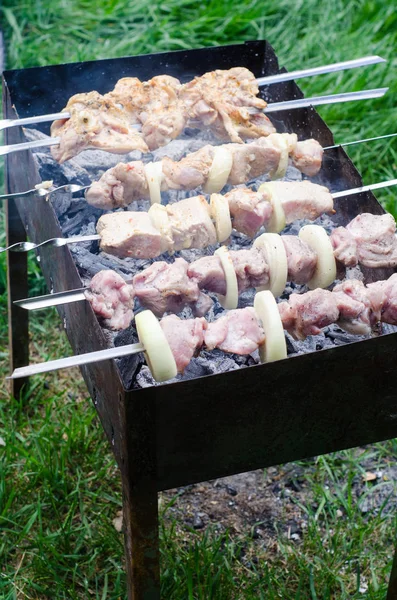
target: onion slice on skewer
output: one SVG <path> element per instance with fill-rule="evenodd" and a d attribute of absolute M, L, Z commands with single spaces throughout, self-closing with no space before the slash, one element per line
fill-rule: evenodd
<path fill-rule="evenodd" d="M 274 297 L 270 291 L 261 291 L 256 294 L 254 301 L 254 307 L 258 317 L 261 320 L 265 335 L 265 342 L 259 348 L 260 357 L 262 362 L 273 362 L 287 357 L 287 350 L 283 326 L 277 304 Z"/>
<path fill-rule="evenodd" d="M 282 179 L 285 175 L 287 170 L 289 159 L 289 145 L 286 136 L 282 136 L 273 134 L 271 134 L 267 137 L 269 141 L 274 143 L 280 150 L 280 157 L 278 165 L 276 169 L 270 173 L 271 180 Z"/>
<path fill-rule="evenodd" d="M 232 230 L 232 224 L 230 214 L 229 202 L 225 197 L 219 194 L 212 194 L 210 200 L 210 209 L 211 215 L 215 222 L 215 226 L 218 240 L 221 243 L 230 237 Z"/>
<path fill-rule="evenodd" d="M 224 296 L 218 295 L 219 302 L 226 309 L 236 309 L 238 305 L 238 286 L 237 277 L 231 257 L 226 246 L 222 246 L 213 254 L 219 256 L 225 276 L 226 286 L 226 295 Z"/>
<path fill-rule="evenodd" d="M 270 198 L 269 200 L 272 206 L 272 214 L 266 228 L 269 233 L 278 233 L 284 229 L 286 225 L 286 219 L 284 211 L 281 200 L 278 195 L 271 182 L 260 185 L 258 192 L 265 192 L 269 194 Z"/>
<path fill-rule="evenodd" d="M 162 164 L 161 160 L 156 162 L 151 162 L 145 165 L 144 169 L 149 189 L 150 197 L 150 201 L 152 205 L 156 203 L 161 204 L 161 194 L 162 170 Z"/>
<path fill-rule="evenodd" d="M 171 379 L 177 375 L 177 366 L 171 349 L 159 322 L 153 313 L 149 309 L 139 313 L 134 317 L 139 339 L 145 348 L 144 353 L 146 360 L 153 377 L 156 381 L 161 382 Z"/>
<path fill-rule="evenodd" d="M 148 214 L 154 226 L 161 234 L 161 248 L 162 252 L 172 252 L 173 244 L 173 240 L 169 218 L 167 211 L 165 206 L 156 203 L 152 205 L 148 211 Z"/>
<path fill-rule="evenodd" d="M 257 291 L 268 290 L 276 297 L 282 294 L 286 285 L 288 273 L 288 264 L 286 251 L 281 236 L 275 233 L 265 233 L 258 237 L 254 242 L 254 246 L 262 248 L 265 254 L 267 263 L 269 267 L 269 283 L 256 289 Z"/>
<path fill-rule="evenodd" d="M 227 182 L 233 163 L 233 156 L 229 149 L 223 146 L 216 146 L 214 149 L 214 157 L 209 172 L 207 180 L 203 187 L 203 192 L 210 194 L 220 192 Z"/>
<path fill-rule="evenodd" d="M 310 246 L 317 253 L 317 262 L 315 272 L 311 280 L 307 284 L 309 289 L 322 288 L 327 288 L 336 278 L 336 263 L 331 242 L 325 230 L 321 226 L 315 225 L 306 225 L 299 231 L 299 238 Z"/>

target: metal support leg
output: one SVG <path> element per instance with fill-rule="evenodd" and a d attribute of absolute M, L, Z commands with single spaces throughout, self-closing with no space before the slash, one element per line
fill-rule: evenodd
<path fill-rule="evenodd" d="M 9 341 L 10 363 L 11 371 L 18 367 L 29 364 L 29 345 L 28 312 L 14 305 L 13 301 L 28 296 L 27 263 L 27 253 L 19 253 L 9 252 L 7 259 L 8 312 L 9 321 Z M 6 235 L 7 233 L 6 246 L 16 242 L 26 240 L 26 233 L 18 212 L 14 201 L 8 200 L 6 207 Z M 22 391 L 28 380 L 25 378 L 21 379 L 11 380 L 11 393 L 14 398 L 20 399 Z"/>
<path fill-rule="evenodd" d="M 128 596 L 128 600 L 160 600 L 159 536 L 158 523 L 158 496 L 155 487 L 148 481 L 143 481 L 135 486 L 127 481 L 123 481 L 123 510 L 125 537 L 126 565 Z"/>
<path fill-rule="evenodd" d="M 397 547 L 396 545 L 394 556 L 391 573 L 390 576 L 388 589 L 387 593 L 386 600 L 397 600 Z"/>

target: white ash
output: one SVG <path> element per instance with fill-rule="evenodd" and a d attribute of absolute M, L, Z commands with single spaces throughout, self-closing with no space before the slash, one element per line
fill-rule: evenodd
<path fill-rule="evenodd" d="M 175 140 L 167 146 L 143 157 L 138 151 L 122 156 L 95 150 L 86 151 L 62 165 L 57 164 L 52 158 L 49 148 L 42 148 L 34 153 L 42 180 L 53 179 L 55 187 L 69 183 L 89 185 L 92 180 L 97 180 L 105 171 L 119 163 L 138 159 L 147 162 L 167 156 L 177 161 L 186 154 L 215 141 L 211 134 L 189 130 L 181 139 Z M 149 266 L 154 260 L 121 259 L 100 251 L 98 241 L 69 245 L 84 285 L 88 285 L 92 277 L 101 269 L 113 269 L 126 279 L 131 279 L 136 273 Z M 51 200 L 64 236 L 94 234 L 98 217 L 104 212 L 89 205 L 85 200 L 82 193 L 72 198 L 68 193 L 58 192 L 51 195 Z M 192 360 L 183 375 L 178 375 L 173 381 L 188 379 L 239 369 L 259 362 L 258 352 L 248 356 L 231 355 L 218 350 L 210 352 L 203 351 Z M 358 341 L 364 337 L 351 335 L 333 325 L 326 328 L 323 334 L 308 337 L 305 341 L 296 341 L 286 332 L 288 352 L 291 356 Z M 117 360 L 126 389 L 141 388 L 156 385 L 141 354 Z M 109 344 L 120 345 L 137 342 L 137 336 L 133 323 L 127 330 L 116 333 L 103 329 Z M 180 251 L 173 256 L 164 255 L 157 258 L 171 263 L 178 255 L 190 262 L 203 256 L 213 254 L 215 247 Z M 197 195 L 201 190 L 171 191 L 163 194 L 164 203 L 171 203 L 186 197 Z M 252 240 L 234 231 L 229 241 L 230 248 L 235 250 L 252 246 Z M 209 322 L 215 320 L 223 311 L 215 294 L 209 294 L 215 303 L 206 316 Z M 252 306 L 255 290 L 249 290 L 240 295 L 239 307 Z M 287 226 L 282 234 L 297 235 L 301 227 L 310 221 L 300 220 Z M 330 233 L 336 224 L 326 214 L 315 221 Z M 287 299 L 292 292 L 299 293 L 307 291 L 306 287 L 289 283 L 281 299 Z M 293 181 L 302 179 L 302 175 L 294 166 L 289 166 L 284 180 Z M 44 139 L 48 137 L 36 130 L 25 129 L 27 140 Z M 134 203 L 125 210 L 148 210 L 150 203 L 146 200 Z M 321 173 L 315 181 L 333 189 L 339 189 L 335 182 L 326 181 Z M 256 190 L 268 177 L 262 177 L 248 184 Z M 183 318 L 193 318 L 191 308 L 186 308 L 179 314 Z M 362 279 L 361 271 L 356 269 L 348 271 L 348 276 L 357 276 L 357 271 Z M 382 331 L 389 332 L 389 328 Z"/>

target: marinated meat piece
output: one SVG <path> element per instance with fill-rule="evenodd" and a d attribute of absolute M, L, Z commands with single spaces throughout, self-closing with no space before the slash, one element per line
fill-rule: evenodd
<path fill-rule="evenodd" d="M 149 267 L 134 276 L 133 282 L 135 293 L 141 304 L 143 306 L 151 310 L 158 316 L 162 315 L 166 312 L 171 312 L 178 313 L 187 303 L 199 301 L 200 291 L 197 284 L 187 276 L 187 270 L 189 265 L 183 258 L 178 258 L 172 263 L 167 263 L 163 261 L 155 262 Z"/>
<path fill-rule="evenodd" d="M 297 284 L 307 284 L 313 276 L 317 262 L 317 255 L 310 247 L 297 236 L 289 235 L 281 236 L 286 251 L 288 267 L 288 281 L 292 281 Z"/>
<path fill-rule="evenodd" d="M 277 131 L 268 117 L 262 113 L 252 113 L 245 108 L 236 107 L 225 102 L 219 101 L 212 103 L 216 112 L 216 118 L 210 126 L 215 135 L 223 140 L 229 140 L 235 143 L 244 143 L 244 140 L 257 138 L 269 135 Z"/>
<path fill-rule="evenodd" d="M 301 340 L 305 339 L 308 335 L 316 335 L 320 333 L 322 328 L 337 321 L 339 317 L 339 311 L 335 297 L 331 291 L 321 289 L 317 289 L 301 295 L 297 294 L 292 294 L 287 302 L 282 302 L 278 304 L 279 311 L 283 322 L 283 327 L 296 339 Z"/>
<path fill-rule="evenodd" d="M 238 287 L 239 292 L 240 292 L 253 287 L 260 287 L 266 285 L 269 280 L 269 268 L 264 254 L 261 249 L 257 247 L 254 247 L 248 250 L 243 249 L 236 251 L 230 251 L 230 254 L 237 277 Z"/>
<path fill-rule="evenodd" d="M 243 183 L 275 170 L 279 163 L 281 154 L 279 148 L 271 145 L 264 136 L 250 143 L 244 144 L 230 144 L 227 146 L 231 151 L 233 155 L 233 159 L 232 168 L 228 180 L 228 184 L 235 185 Z"/>
<path fill-rule="evenodd" d="M 200 289 L 205 289 L 222 295 L 226 295 L 226 286 L 224 270 L 222 266 L 220 258 L 214 255 L 212 256 L 205 256 L 198 259 L 189 265 L 188 270 L 188 274 L 189 278 L 197 283 Z"/>
<path fill-rule="evenodd" d="M 206 294 L 200 291 L 199 297 L 197 301 L 190 304 L 192 310 L 195 317 L 202 317 L 212 308 L 213 304 L 213 300 Z"/>
<path fill-rule="evenodd" d="M 393 325 L 397 325 L 397 275 L 395 272 L 388 280 L 376 282 L 368 285 L 367 288 L 367 292 L 371 301 L 372 307 L 376 315 L 377 320 Z"/>
<path fill-rule="evenodd" d="M 334 251 L 335 259 L 342 263 L 345 267 L 352 267 L 358 264 L 357 244 L 353 235 L 344 227 L 338 227 L 331 232 L 330 238 Z"/>
<path fill-rule="evenodd" d="M 132 285 L 127 284 L 123 278 L 115 272 L 111 270 L 104 270 L 99 272 L 92 278 L 89 289 L 84 292 L 86 298 L 90 303 L 96 314 L 104 319 L 104 324 L 111 329 L 115 330 L 126 329 L 130 324 L 133 317 L 134 295 L 134 289 Z"/>
<path fill-rule="evenodd" d="M 121 257 L 146 258 L 153 258 L 161 254 L 161 235 L 158 230 L 154 228 L 148 213 L 142 212 L 120 212 L 102 215 L 98 221 L 97 226 L 97 231 L 101 236 L 100 246 L 102 251 Z"/>
<path fill-rule="evenodd" d="M 217 348 L 227 352 L 244 355 L 254 352 L 264 342 L 265 338 L 264 332 L 261 324 L 256 315 L 255 311 L 251 306 L 243 309 L 231 310 L 226 315 L 221 317 L 214 322 L 208 324 L 204 335 L 205 339 L 205 344 L 209 350 Z"/>
<path fill-rule="evenodd" d="M 70 99 L 64 110 L 70 113 L 70 119 L 54 121 L 51 127 L 51 137 L 61 137 L 59 146 L 51 146 L 51 154 L 60 164 L 75 156 L 84 150 L 91 148 L 99 149 L 118 154 L 125 154 L 133 150 L 148 151 L 148 147 L 143 138 L 141 133 L 134 129 L 126 112 L 116 106 L 115 103 L 101 95 L 94 91 L 87 94 L 77 94 Z"/>
<path fill-rule="evenodd" d="M 169 218 L 169 222 L 174 243 L 173 249 L 176 251 L 189 248 L 203 248 L 217 243 L 216 231 L 213 223 L 210 217 L 209 206 L 204 196 L 196 196 L 179 201 L 166 207 Z"/>
<path fill-rule="evenodd" d="M 199 318 L 183 320 L 174 315 L 169 315 L 160 320 L 160 324 L 164 332 L 173 354 L 177 367 L 178 372 L 183 372 L 195 354 L 201 347 L 204 341 L 204 333 L 207 326 L 207 321 L 203 318 Z"/>
<path fill-rule="evenodd" d="M 362 282 L 358 280 L 347 280 L 336 286 L 333 291 L 340 314 L 338 322 L 342 329 L 353 334 L 361 335 L 370 334 L 373 327 L 377 320 L 372 311 L 372 305 L 367 293 L 367 290 Z"/>
<path fill-rule="evenodd" d="M 355 239 L 357 245 L 358 263 L 371 268 L 384 267 L 393 267 L 397 266 L 397 240 L 395 236 L 396 230 L 396 226 L 395 221 L 391 214 L 378 215 L 374 215 L 370 213 L 363 213 L 354 218 L 346 227 Z"/>
<path fill-rule="evenodd" d="M 297 143 L 295 148 L 291 155 L 292 161 L 295 167 L 307 176 L 313 176 L 317 174 L 321 168 L 323 153 L 324 152 L 322 146 L 315 139 L 308 139 Z"/>
<path fill-rule="evenodd" d="M 333 210 L 333 199 L 331 194 L 326 187 L 305 180 L 291 182 L 277 181 L 271 182 L 271 188 L 274 192 L 280 198 L 285 215 L 287 224 L 299 219 L 308 219 L 313 220 L 325 213 L 331 213 Z"/>
<path fill-rule="evenodd" d="M 149 197 L 149 191 L 143 163 L 140 161 L 132 161 L 128 163 L 119 163 L 114 167 L 106 171 L 102 176 L 99 181 L 93 183 L 86 193 L 86 199 L 88 203 L 100 209 L 109 210 L 118 207 L 128 206 L 132 201 Z"/>
<path fill-rule="evenodd" d="M 207 145 L 199 150 L 186 156 L 179 161 L 174 161 L 166 156 L 162 161 L 162 166 L 163 174 L 167 188 L 172 189 L 194 189 L 199 186 L 201 186 L 206 182 L 213 159 L 213 146 Z"/>
<path fill-rule="evenodd" d="M 248 188 L 236 188 L 226 194 L 225 197 L 229 203 L 230 214 L 233 219 L 233 226 L 236 230 L 245 234 L 250 237 L 254 237 L 261 227 L 269 221 L 272 213 L 272 207 L 269 201 L 268 193 L 264 192 L 255 192 Z"/>

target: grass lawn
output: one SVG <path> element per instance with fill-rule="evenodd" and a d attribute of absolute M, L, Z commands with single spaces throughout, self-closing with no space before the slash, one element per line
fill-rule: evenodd
<path fill-rule="evenodd" d="M 8 68 L 111 57 L 267 38 L 288 70 L 375 54 L 388 58 L 388 65 L 304 80 L 300 84 L 307 95 L 389 86 L 390 90 L 384 99 L 318 109 L 341 142 L 397 131 L 397 115 L 394 101 L 397 85 L 393 71 L 396 65 L 397 15 L 393 1 L 367 0 L 323 2 L 319 0 L 217 1 L 199 3 L 188 0 L 165 0 L 162 4 L 121 0 L 65 0 L 55 3 L 46 0 L 2 1 L 2 19 L 8 50 Z M 175 515 L 179 497 L 163 496 L 161 506 L 162 597 L 175 600 L 272 599 L 384 599 L 395 533 L 395 494 L 397 446 L 393 440 L 364 449 L 347 451 L 295 464 L 292 473 L 301 472 L 300 481 L 288 487 L 284 466 L 264 474 L 262 483 L 279 504 L 268 536 L 259 535 L 256 522 L 238 532 L 210 526 L 197 531 Z M 123 564 L 123 541 L 113 522 L 121 508 L 121 489 L 116 465 L 78 372 L 35 378 L 25 405 L 10 402 L 5 385 L 0 391 L 0 599 L 84 599 L 113 600 L 126 597 Z M 350 147 L 349 152 L 368 183 L 397 176 L 396 139 Z M 34 314 L 31 321 L 31 352 L 41 359 L 65 355 L 69 349 L 55 311 Z M 0 254 L 0 354 L 2 376 L 8 372 L 5 256 Z M 31 295 L 45 292 L 38 265 L 30 259 Z M 397 216 L 395 190 L 381 190 L 378 196 L 388 210 Z M 286 525 L 291 512 L 302 526 L 297 538 Z"/>

